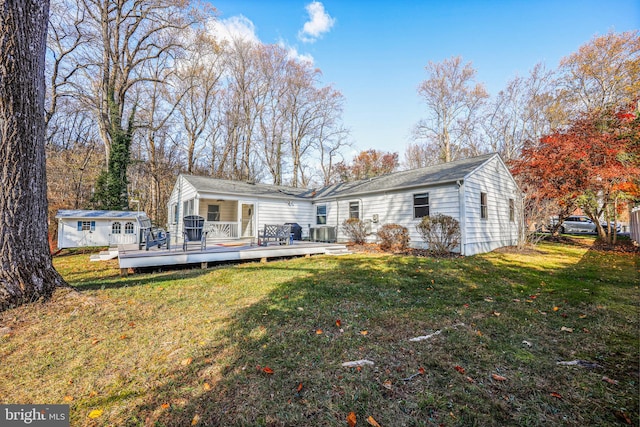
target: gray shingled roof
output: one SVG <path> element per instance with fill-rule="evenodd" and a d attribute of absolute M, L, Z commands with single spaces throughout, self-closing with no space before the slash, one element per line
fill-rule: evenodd
<path fill-rule="evenodd" d="M 282 198 L 294 198 L 317 199 L 330 198 L 417 187 L 421 187 L 452 182 L 463 179 L 469 174 L 496 155 L 495 153 L 413 170 L 402 171 L 380 176 L 369 179 L 346 183 L 340 183 L 318 189 L 305 189 L 256 183 L 251 183 L 198 176 L 182 175 L 185 179 L 195 187 L 198 192 L 202 192 L 222 194 L 236 194 Z"/>
<path fill-rule="evenodd" d="M 489 154 L 472 158 L 411 170 L 397 172 L 368 179 L 349 183 L 340 183 L 318 190 L 316 198 L 324 198 L 356 195 L 376 192 L 428 186 L 452 182 L 463 179 L 497 154 Z"/>
<path fill-rule="evenodd" d="M 256 183 L 219 179 L 201 176 L 183 175 L 184 178 L 199 192 L 222 194 L 264 196 L 280 198 L 310 198 L 311 190 L 307 189 Z"/>

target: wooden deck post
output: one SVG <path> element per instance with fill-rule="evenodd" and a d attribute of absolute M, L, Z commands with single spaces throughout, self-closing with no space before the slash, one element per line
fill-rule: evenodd
<path fill-rule="evenodd" d="M 121 268 L 120 271 L 120 275 L 123 277 L 127 277 L 128 275 L 128 268 Z"/>
<path fill-rule="evenodd" d="M 208 262 L 202 262 L 201 265 L 201 269 L 207 269 L 208 267 Z"/>

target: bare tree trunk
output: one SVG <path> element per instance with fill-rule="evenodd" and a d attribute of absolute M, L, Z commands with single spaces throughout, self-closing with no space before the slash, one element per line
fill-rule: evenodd
<path fill-rule="evenodd" d="M 0 189 L 0 311 L 27 302 L 49 297 L 56 287 L 64 286 L 65 282 L 53 267 L 48 242 L 45 154 L 45 119 L 44 100 L 45 90 L 44 79 L 46 38 L 49 6 L 49 0 L 0 0 L 0 105 L 0 177 L 3 184 Z"/>

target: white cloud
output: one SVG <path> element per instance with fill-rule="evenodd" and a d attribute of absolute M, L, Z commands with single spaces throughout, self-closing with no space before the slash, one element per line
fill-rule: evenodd
<path fill-rule="evenodd" d="M 314 59 L 312 55 L 307 53 L 307 54 L 300 53 L 297 48 L 288 44 L 282 39 L 278 40 L 278 45 L 283 48 L 286 49 L 288 58 L 296 60 L 300 62 L 306 62 L 312 65 L 314 64 Z"/>
<path fill-rule="evenodd" d="M 238 39 L 257 44 L 262 44 L 256 33 L 256 29 L 254 23 L 249 19 L 242 15 L 238 15 L 222 20 L 217 20 L 210 22 L 208 28 L 210 33 L 215 36 L 218 41 L 223 42 L 231 42 Z M 297 48 L 288 44 L 282 38 L 277 43 L 286 50 L 289 58 L 302 62 L 306 62 L 312 65 L 314 64 L 314 59 L 312 55 L 308 54 L 300 53 Z"/>
<path fill-rule="evenodd" d="M 327 33 L 333 27 L 335 20 L 325 11 L 324 6 L 321 2 L 315 1 L 306 6 L 306 9 L 309 15 L 309 20 L 304 25 L 297 37 L 304 42 L 313 43 L 325 33 Z"/>
<path fill-rule="evenodd" d="M 231 41 L 239 39 L 254 43 L 261 43 L 256 33 L 256 29 L 254 23 L 249 19 L 242 15 L 238 15 L 226 19 L 213 21 L 210 25 L 209 31 L 220 41 Z"/>

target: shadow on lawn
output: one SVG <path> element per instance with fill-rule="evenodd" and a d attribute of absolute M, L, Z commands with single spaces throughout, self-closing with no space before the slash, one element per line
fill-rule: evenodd
<path fill-rule="evenodd" d="M 480 257 L 447 260 L 401 257 L 328 258 L 329 268 L 309 268 L 306 276 L 284 283 L 257 303 L 236 312 L 223 330 L 211 334 L 214 345 L 201 348 L 188 365 L 177 367 L 166 375 L 162 385 L 150 391 L 148 401 L 127 421 L 132 425 L 182 426 L 189 425 L 224 426 L 345 426 L 347 413 L 354 411 L 361 425 L 370 414 L 382 425 L 512 425 L 528 421 L 573 424 L 565 415 L 571 415 L 574 403 L 543 396 L 535 388 L 513 391 L 501 383 L 460 384 L 462 377 L 451 369 L 456 362 L 450 352 L 408 342 L 408 338 L 460 322 L 470 325 L 491 316 L 497 307 L 502 311 L 517 297 L 544 293 L 543 280 L 559 287 L 581 267 L 574 265 L 549 273 L 532 267 L 502 266 L 498 277 L 494 264 Z M 494 344 L 470 331 L 457 350 L 464 354 L 469 341 L 485 347 Z M 342 362 L 360 359 L 376 360 L 376 366 L 357 370 L 340 367 Z M 295 267 L 279 262 L 256 266 L 256 278 L 261 270 L 299 268 L 301 261 Z M 598 300 L 598 285 L 589 285 L 590 293 L 580 294 L 580 302 L 587 304 Z M 509 403 L 510 392 L 520 399 L 541 399 L 521 406 Z M 430 374 L 404 381 L 424 366 Z M 153 276 L 137 281 L 134 276 L 129 283 L 153 283 Z M 525 307 L 524 299 L 518 310 L 532 311 L 539 301 Z M 124 286 L 119 282 L 105 282 L 94 287 Z M 463 311 L 463 304 L 478 305 L 478 310 Z M 591 280 L 596 273 L 590 267 L 585 273 Z M 473 349 L 466 349 L 471 366 Z M 588 253 L 583 261 L 591 264 Z M 196 276 L 207 272 L 188 272 Z M 183 279 L 184 273 L 173 273 Z M 552 358 L 549 367 L 556 365 Z M 546 304 L 554 304 L 552 297 Z"/>
<path fill-rule="evenodd" d="M 72 281 L 74 288 L 79 291 L 85 291 L 109 289 L 115 289 L 139 286 L 152 285 L 160 281 L 181 280 L 191 278 L 196 278 L 210 273 L 212 269 L 202 269 L 199 264 L 195 265 L 187 265 L 176 268 L 162 270 L 156 269 L 151 269 L 143 270 L 123 277 L 119 273 L 107 275 L 105 279 L 88 281 Z M 227 265 L 219 265 L 214 268 L 223 268 Z M 66 275 L 69 277 L 73 280 L 73 276 Z"/>

